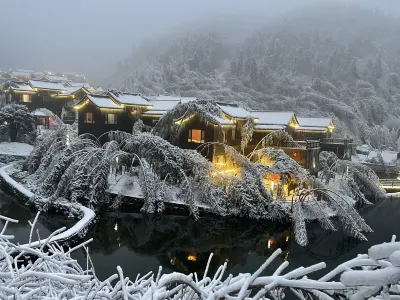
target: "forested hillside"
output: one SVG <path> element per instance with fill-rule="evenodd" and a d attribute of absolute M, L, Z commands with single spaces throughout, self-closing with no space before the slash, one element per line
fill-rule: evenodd
<path fill-rule="evenodd" d="M 336 135 L 352 136 L 375 147 L 382 146 L 396 148 L 400 130 L 400 40 L 398 36 L 400 29 L 400 20 L 371 9 L 335 4 L 307 7 L 289 14 L 277 21 L 270 22 L 245 37 L 238 38 L 234 31 L 197 29 L 181 35 L 174 34 L 162 40 L 147 43 L 138 48 L 118 66 L 118 71 L 113 80 L 115 86 L 126 91 L 142 93 L 146 95 L 163 94 L 177 94 L 183 96 L 194 96 L 238 103 L 255 109 L 292 110 L 303 116 L 333 116 L 337 125 Z"/>

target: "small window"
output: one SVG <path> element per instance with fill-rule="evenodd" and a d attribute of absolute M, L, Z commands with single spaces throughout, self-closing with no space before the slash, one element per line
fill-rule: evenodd
<path fill-rule="evenodd" d="M 200 143 L 204 143 L 204 132 L 203 130 L 195 129 L 191 129 L 190 131 L 189 129 L 188 142 Z"/>
<path fill-rule="evenodd" d="M 26 103 L 31 102 L 31 96 L 26 94 L 23 94 L 22 97 L 22 102 Z"/>
<path fill-rule="evenodd" d="M 108 124 L 117 124 L 117 115 L 115 114 L 106 114 L 105 123 Z"/>
<path fill-rule="evenodd" d="M 94 123 L 93 117 L 93 113 L 85 113 L 85 123 Z"/>
<path fill-rule="evenodd" d="M 235 140 L 236 138 L 236 130 L 235 126 L 232 130 L 231 140 Z"/>

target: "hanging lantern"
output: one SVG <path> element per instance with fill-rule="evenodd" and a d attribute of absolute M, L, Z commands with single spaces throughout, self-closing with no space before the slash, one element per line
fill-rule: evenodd
<path fill-rule="evenodd" d="M 273 181 L 279 181 L 280 179 L 280 175 L 276 174 L 274 175 L 273 176 Z"/>

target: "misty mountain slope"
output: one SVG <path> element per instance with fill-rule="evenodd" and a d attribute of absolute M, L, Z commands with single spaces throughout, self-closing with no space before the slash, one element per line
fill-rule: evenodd
<path fill-rule="evenodd" d="M 287 15 L 278 22 L 267 24 L 242 41 L 233 43 L 229 36 L 205 31 L 199 31 L 169 40 L 169 43 L 147 45 L 140 48 L 120 66 L 114 81 L 117 87 L 127 91 L 138 92 L 148 95 L 159 94 L 179 94 L 183 96 L 194 96 L 238 103 L 255 109 L 292 110 L 303 116 L 332 116 L 337 123 L 336 135 L 351 136 L 376 147 L 383 146 L 396 148 L 400 130 L 400 43 L 397 32 L 400 32 L 400 21 L 380 12 L 353 6 L 331 4 L 305 8 Z"/>

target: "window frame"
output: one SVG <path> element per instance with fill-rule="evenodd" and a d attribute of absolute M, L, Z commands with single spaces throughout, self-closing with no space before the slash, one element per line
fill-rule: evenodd
<path fill-rule="evenodd" d="M 93 112 L 85 112 L 85 114 L 84 123 L 89 124 L 94 124 L 94 116 Z M 89 123 L 88 119 L 88 115 L 90 114 L 91 116 L 91 120 Z"/>
<path fill-rule="evenodd" d="M 31 95 L 27 94 L 22 94 L 21 97 L 21 102 L 24 103 L 30 103 L 32 102 Z M 24 101 L 24 97 L 27 97 L 28 101 Z"/>
<path fill-rule="evenodd" d="M 188 136 L 188 142 L 194 143 L 198 143 L 198 144 L 206 142 L 205 141 L 205 131 L 200 129 L 189 129 Z M 200 131 L 200 140 L 193 140 L 193 131 Z"/>
<path fill-rule="evenodd" d="M 116 113 L 105 113 L 105 124 L 110 125 L 117 125 L 118 123 L 118 118 Z M 112 123 L 109 122 L 109 115 L 113 115 L 114 117 L 114 122 Z"/>

